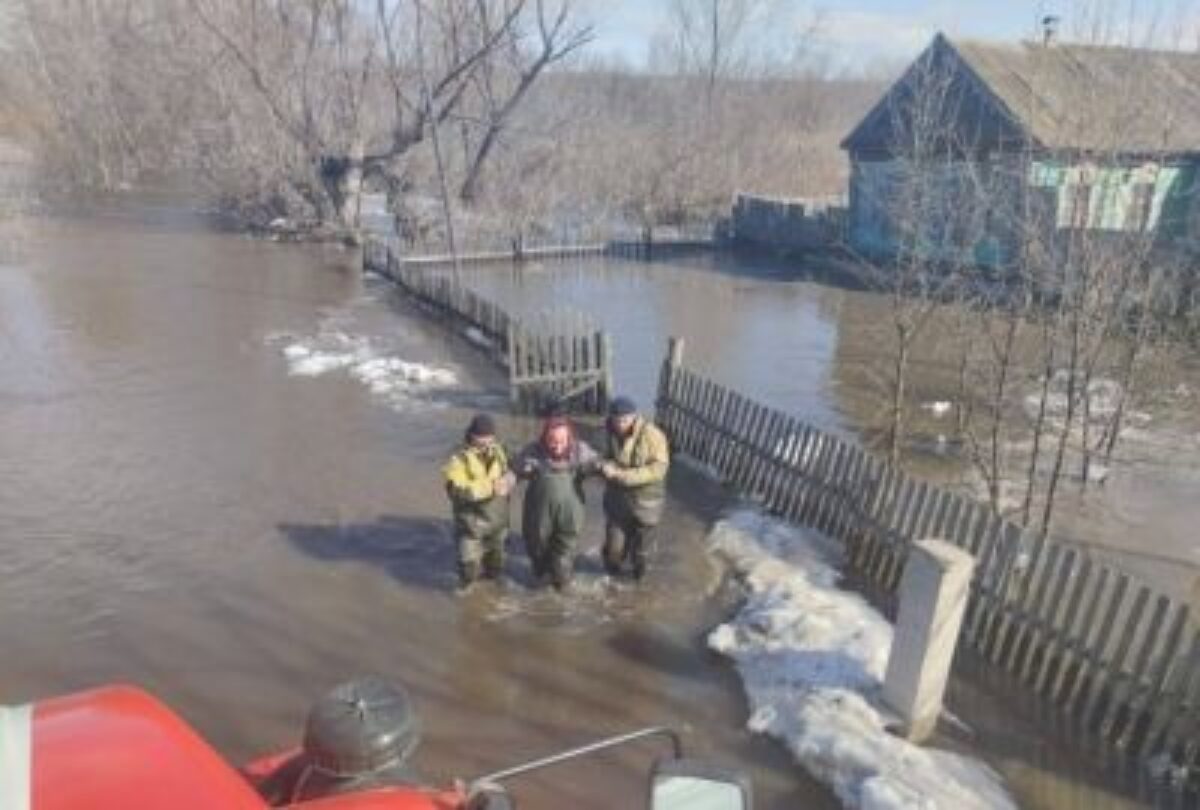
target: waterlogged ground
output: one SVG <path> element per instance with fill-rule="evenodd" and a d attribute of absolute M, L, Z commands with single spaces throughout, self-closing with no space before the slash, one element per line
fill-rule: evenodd
<path fill-rule="evenodd" d="M 534 312 L 563 302 L 596 314 L 614 336 L 617 385 L 645 401 L 652 400 L 668 335 L 687 338 L 686 363 L 713 379 L 822 428 L 865 442 L 889 406 L 890 310 L 885 297 L 807 279 L 805 262 L 714 255 L 649 263 L 613 260 L 585 260 L 496 266 L 467 270 L 468 283 L 505 301 L 517 311 Z M 1199 599 L 1200 547 L 1194 528 L 1200 513 L 1194 494 L 1200 490 L 1200 362 L 1185 356 L 1154 373 L 1159 393 L 1131 413 L 1112 464 L 1092 469 L 1090 486 L 1081 487 L 1076 464 L 1072 464 L 1059 493 L 1057 533 L 1092 548 L 1170 593 L 1183 598 Z M 915 397 L 909 462 L 918 474 L 984 495 L 983 485 L 966 460 L 967 448 L 955 442 L 953 401 L 957 383 L 958 338 L 951 310 L 934 316 L 917 344 L 910 385 Z M 1019 398 L 1012 422 L 1033 422 L 1040 385 L 1036 374 L 1018 375 Z M 1024 471 L 1030 443 L 1019 429 L 1002 449 L 1008 470 Z M 1019 505 L 1024 492 L 1014 486 L 1001 493 L 1005 507 Z M 1101 380 L 1095 385 L 1115 401 L 1114 382 Z M 1052 415 L 1065 407 L 1064 395 L 1051 398 Z M 1035 346 L 1026 353 L 1036 360 Z"/>
<path fill-rule="evenodd" d="M 736 675 L 703 646 L 703 635 L 731 609 L 719 593 L 720 571 L 702 550 L 710 512 L 673 501 L 660 569 L 646 589 L 611 588 L 600 574 L 595 498 L 578 593 L 568 598 L 534 590 L 515 547 L 508 588 L 455 596 L 452 545 L 438 470 L 474 409 L 505 407 L 504 383 L 471 352 L 405 309 L 385 286 L 363 283 L 353 253 L 207 233 L 197 223 L 166 211 L 116 210 L 89 220 L 43 222 L 31 228 L 24 263 L 0 265 L 0 701 L 15 703 L 117 680 L 141 684 L 168 700 L 234 761 L 296 743 L 308 703 L 334 683 L 361 672 L 378 672 L 409 685 L 425 722 L 419 765 L 436 781 L 476 775 L 606 735 L 660 723 L 679 729 L 693 752 L 749 771 L 762 808 L 835 807 L 832 795 L 798 770 L 784 750 L 744 729 L 745 707 Z M 632 808 L 644 800 L 646 766 L 663 748 L 647 744 L 528 780 L 517 789 L 527 807 Z M 504 423 L 511 436 L 529 427 Z"/>
<path fill-rule="evenodd" d="M 0 647 L 0 703 L 18 702 L 116 680 L 139 683 L 167 699 L 234 761 L 295 743 L 309 702 L 335 682 L 360 672 L 379 672 L 408 684 L 424 717 L 425 738 L 418 763 L 434 781 L 479 774 L 601 736 L 659 723 L 678 728 L 693 752 L 749 771 L 760 808 L 834 808 L 833 795 L 799 769 L 785 748 L 745 728 L 770 730 L 727 661 L 707 647 L 711 632 L 756 597 L 734 585 L 708 545 L 728 496 L 682 466 L 674 476 L 659 565 L 641 590 L 607 583 L 596 555 L 598 498 L 593 498 L 578 591 L 567 598 L 536 589 L 515 546 L 507 586 L 455 596 L 450 532 L 437 470 L 473 410 L 504 408 L 503 381 L 466 346 L 410 312 L 382 283 L 361 280 L 355 256 L 336 249 L 278 245 L 206 231 L 187 216 L 134 209 L 81 220 L 33 223 L 21 263 L 0 264 Z M 844 324 L 855 300 L 839 290 L 700 264 L 653 276 L 643 265 L 592 266 L 588 273 L 543 270 L 521 299 L 529 307 L 570 298 L 618 324 L 618 383 L 648 404 L 667 334 L 688 336 L 690 362 L 708 373 L 833 430 L 855 431 L 838 361 L 855 331 Z M 962 748 L 979 752 L 1014 785 L 1019 804 L 1035 807 L 1125 807 L 1109 790 L 1081 788 L 1091 773 L 1061 762 L 1037 733 L 1015 728 L 989 694 L 956 695 L 982 718 Z M 517 789 L 526 806 L 635 807 L 643 800 L 646 765 L 661 749 L 646 745 L 531 779 Z M 504 433 L 519 440 L 531 426 L 505 420 Z"/>

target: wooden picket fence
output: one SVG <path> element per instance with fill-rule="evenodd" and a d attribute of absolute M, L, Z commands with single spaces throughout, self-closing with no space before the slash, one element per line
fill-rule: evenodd
<path fill-rule="evenodd" d="M 910 545 L 917 539 L 943 538 L 971 552 L 977 563 L 960 641 L 1071 719 L 1078 728 L 1112 748 L 1142 759 L 1166 757 L 1196 780 L 1200 775 L 1200 628 L 1188 608 L 1122 571 L 1098 561 L 1084 551 L 1023 530 L 976 501 L 919 481 L 854 446 L 704 378 L 682 366 L 682 341 L 673 340 L 660 377 L 657 416 L 677 451 L 701 463 L 772 513 L 843 541 L 851 571 L 885 594 L 895 594 Z"/>
<path fill-rule="evenodd" d="M 510 319 L 507 345 L 509 349 L 507 362 L 512 400 L 515 408 L 536 414 L 555 403 L 569 402 L 585 413 L 604 414 L 611 391 L 612 348 L 608 333 L 594 327 L 586 316 L 571 310 L 559 310 L 523 322 Z"/>
<path fill-rule="evenodd" d="M 635 260 L 658 260 L 705 253 L 715 249 L 717 243 L 711 238 L 672 238 L 648 241 L 643 239 L 614 239 L 604 242 L 586 242 L 566 244 L 515 244 L 505 249 L 477 250 L 459 253 L 456 257 L 450 254 L 437 254 L 401 257 L 396 260 L 405 268 L 443 268 L 452 266 L 457 262 L 461 266 L 472 266 L 501 263 L 506 264 L 577 258 L 615 258 Z M 376 238 L 368 240 L 368 245 L 384 245 L 386 240 Z"/>
<path fill-rule="evenodd" d="M 363 247 L 364 269 L 389 279 L 419 303 L 465 330 L 469 339 L 508 371 L 512 403 L 516 409 L 535 413 L 551 405 L 567 407 L 577 412 L 603 414 L 612 390 L 610 338 L 587 315 L 566 309 L 544 314 L 522 321 L 448 275 L 437 271 L 424 262 L 399 259 L 394 249 L 383 239 L 369 239 Z"/>

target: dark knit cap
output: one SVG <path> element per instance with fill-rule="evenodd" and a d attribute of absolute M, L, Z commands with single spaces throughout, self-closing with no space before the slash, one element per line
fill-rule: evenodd
<path fill-rule="evenodd" d="M 495 421 L 491 415 L 484 413 L 478 413 L 472 419 L 467 430 L 467 435 L 471 437 L 484 437 L 496 435 L 496 426 Z"/>
<path fill-rule="evenodd" d="M 609 415 L 615 417 L 631 415 L 637 413 L 637 407 L 634 401 L 630 398 L 626 396 L 618 396 L 611 401 L 609 407 Z"/>

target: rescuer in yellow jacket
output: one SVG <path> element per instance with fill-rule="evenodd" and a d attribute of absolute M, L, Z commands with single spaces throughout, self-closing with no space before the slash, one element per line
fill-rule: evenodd
<path fill-rule="evenodd" d="M 488 414 L 477 414 L 468 425 L 463 445 L 451 458 L 443 470 L 447 493 L 452 506 L 457 546 L 460 581 L 463 587 L 468 587 L 481 577 L 495 579 L 503 575 L 505 544 L 510 527 L 510 496 L 515 480 L 509 469 L 507 454 L 496 438 L 495 421 Z"/>
<path fill-rule="evenodd" d="M 607 424 L 608 439 L 606 456 L 601 471 L 607 482 L 603 502 L 606 519 L 606 534 L 602 555 L 606 571 L 612 576 L 620 575 L 625 562 L 630 563 L 634 579 L 643 578 L 665 503 L 665 480 L 669 467 L 669 451 L 667 439 L 658 427 L 637 413 L 636 405 L 628 397 L 617 397 L 611 402 Z"/>

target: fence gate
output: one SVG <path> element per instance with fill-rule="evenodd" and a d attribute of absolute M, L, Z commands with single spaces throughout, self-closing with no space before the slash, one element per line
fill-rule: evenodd
<path fill-rule="evenodd" d="M 369 239 L 363 249 L 364 268 L 388 279 L 423 306 L 456 327 L 468 329 L 476 344 L 486 349 L 494 361 L 508 370 L 511 402 L 516 410 L 537 413 L 553 406 L 576 412 L 600 414 L 606 410 L 612 387 L 611 367 L 612 357 L 610 338 L 589 316 L 572 309 L 556 309 L 520 319 L 460 282 L 447 272 L 449 265 L 437 260 L 401 259 L 395 245 L 381 239 Z"/>
<path fill-rule="evenodd" d="M 510 396 L 515 410 L 536 413 L 553 406 L 588 413 L 604 413 L 611 391 L 611 348 L 609 336 L 584 314 L 571 310 L 556 310 L 521 321 L 511 320 L 507 339 L 507 361 L 510 383 Z"/>

